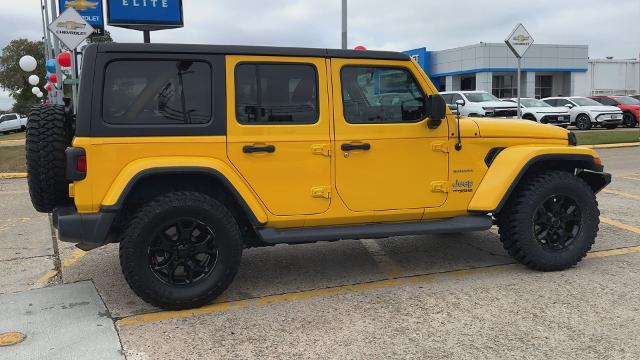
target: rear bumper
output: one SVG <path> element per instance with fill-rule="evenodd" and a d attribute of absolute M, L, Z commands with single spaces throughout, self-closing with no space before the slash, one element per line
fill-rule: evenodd
<path fill-rule="evenodd" d="M 107 212 L 103 212 L 88 214 L 79 214 L 74 206 L 65 206 L 54 209 L 52 216 L 52 221 L 54 226 L 58 231 L 58 238 L 62 241 L 67 242 L 76 243 L 78 248 L 85 250 L 90 250 L 107 244 L 109 241 L 108 237 L 109 231 L 116 217 L 116 213 Z"/>

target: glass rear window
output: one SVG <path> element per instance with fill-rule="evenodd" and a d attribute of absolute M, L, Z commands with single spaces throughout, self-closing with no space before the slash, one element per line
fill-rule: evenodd
<path fill-rule="evenodd" d="M 179 60 L 136 60 L 126 61 L 111 62 L 106 69 L 102 111 L 103 121 L 109 124 L 120 125 L 198 125 L 210 123 L 212 116 L 212 70 L 209 64 L 201 61 Z"/>

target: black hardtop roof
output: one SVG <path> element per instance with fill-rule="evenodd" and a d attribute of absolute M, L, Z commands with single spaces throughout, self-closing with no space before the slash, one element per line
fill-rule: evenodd
<path fill-rule="evenodd" d="M 367 59 L 395 60 L 410 60 L 409 56 L 400 52 L 384 51 L 367 51 L 316 48 L 282 47 L 256 46 L 220 45 L 184 44 L 162 44 L 156 43 L 152 44 L 134 43 L 111 43 L 105 44 L 89 45 L 92 46 L 97 46 L 97 52 L 151 53 L 182 53 L 205 54 L 253 55 L 276 56 L 309 57 L 342 58 Z"/>

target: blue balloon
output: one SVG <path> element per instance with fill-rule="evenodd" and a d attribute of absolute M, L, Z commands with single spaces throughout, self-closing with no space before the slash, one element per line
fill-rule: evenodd
<path fill-rule="evenodd" d="M 46 68 L 47 72 L 52 73 L 56 73 L 56 64 L 55 59 L 48 59 L 46 62 Z"/>

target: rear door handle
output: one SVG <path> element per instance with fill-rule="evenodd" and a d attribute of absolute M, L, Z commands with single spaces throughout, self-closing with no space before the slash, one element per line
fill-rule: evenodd
<path fill-rule="evenodd" d="M 262 146 L 254 145 L 246 145 L 244 146 L 243 147 L 243 153 L 247 153 L 248 154 L 253 153 L 257 153 L 262 152 L 271 153 L 275 152 L 276 149 L 274 145 L 266 145 Z"/>
<path fill-rule="evenodd" d="M 344 151 L 360 150 L 364 150 L 367 151 L 371 149 L 371 145 L 369 143 L 355 144 L 350 143 L 346 143 L 341 145 L 341 150 Z"/>

